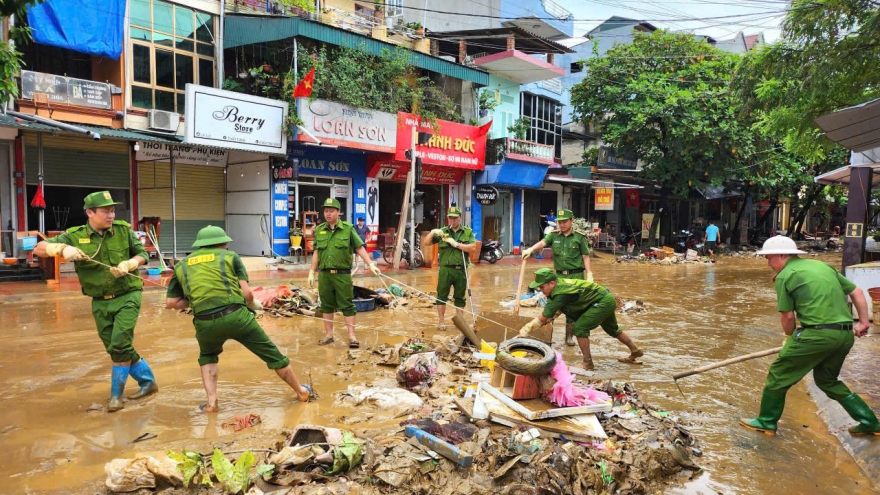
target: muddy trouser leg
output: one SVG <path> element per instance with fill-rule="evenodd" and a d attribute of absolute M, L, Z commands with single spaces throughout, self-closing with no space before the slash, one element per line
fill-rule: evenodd
<path fill-rule="evenodd" d="M 567 316 L 566 315 L 565 336 L 565 343 L 570 346 L 575 346 L 574 333 L 574 326 L 575 320 Z M 584 272 L 566 275 L 558 275 L 567 279 L 573 279 L 584 280 L 584 273 Z"/>

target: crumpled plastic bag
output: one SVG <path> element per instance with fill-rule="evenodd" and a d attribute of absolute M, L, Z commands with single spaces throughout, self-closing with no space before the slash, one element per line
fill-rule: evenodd
<path fill-rule="evenodd" d="M 271 455 L 268 460 L 269 464 L 273 464 L 283 468 L 291 466 L 298 466 L 312 460 L 315 456 L 325 453 L 321 446 L 313 445 L 311 446 L 286 446 L 279 452 Z"/>
<path fill-rule="evenodd" d="M 546 306 L 547 300 L 546 296 L 540 292 L 536 292 L 531 294 L 522 294 L 520 300 L 520 307 L 542 307 Z M 500 302 L 500 305 L 507 308 L 515 308 L 515 299 L 510 301 L 506 301 Z"/>
<path fill-rule="evenodd" d="M 698 255 L 697 251 L 696 251 L 692 249 L 688 249 L 686 253 L 686 259 L 689 261 L 695 261 L 699 259 L 699 255 Z"/>
<path fill-rule="evenodd" d="M 351 431 L 342 430 L 342 439 L 333 449 L 333 464 L 330 470 L 324 474 L 330 475 L 347 472 L 360 464 L 364 456 L 364 441 L 357 439 Z"/>
<path fill-rule="evenodd" d="M 151 456 L 143 456 L 132 459 L 116 458 L 105 464 L 105 472 L 107 473 L 106 486 L 111 492 L 129 492 L 138 490 L 142 488 L 155 488 L 160 481 L 175 487 L 182 486 L 183 480 L 174 462 L 166 458 L 161 460 Z"/>
<path fill-rule="evenodd" d="M 397 369 L 396 377 L 398 382 L 403 384 L 410 390 L 428 387 L 433 380 L 438 366 L 438 359 L 435 352 L 424 352 L 410 355 Z"/>
<path fill-rule="evenodd" d="M 574 376 L 569 370 L 563 359 L 562 355 L 556 350 L 556 364 L 550 372 L 551 377 L 557 381 L 550 391 L 546 393 L 547 399 L 552 403 L 561 407 L 571 407 L 596 404 L 610 400 L 610 396 L 605 392 L 579 386 L 573 383 Z"/>
<path fill-rule="evenodd" d="M 388 419 L 413 413 L 420 409 L 423 405 L 422 399 L 416 394 L 400 388 L 370 387 L 359 385 L 349 385 L 346 392 L 340 392 L 337 396 L 337 401 L 344 404 L 358 406 L 363 404 L 372 405 Z"/>

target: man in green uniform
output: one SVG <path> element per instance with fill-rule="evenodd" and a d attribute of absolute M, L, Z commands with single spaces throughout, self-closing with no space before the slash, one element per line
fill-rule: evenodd
<path fill-rule="evenodd" d="M 544 268 L 535 271 L 535 281 L 528 286 L 533 289 L 539 289 L 548 299 L 541 315 L 524 326 L 520 331 L 520 336 L 526 336 L 532 331 L 549 322 L 559 311 L 574 321 L 573 331 L 583 355 L 584 369 L 589 370 L 594 369 L 591 353 L 589 337 L 592 330 L 599 325 L 609 335 L 616 338 L 630 349 L 630 356 L 618 358 L 618 361 L 630 364 L 638 364 L 636 359 L 645 353 L 637 347 L 629 336 L 619 327 L 615 313 L 617 307 L 615 298 L 608 289 L 593 282 L 585 280 L 560 278 L 550 269 Z"/>
<path fill-rule="evenodd" d="M 540 241 L 522 252 L 523 259 L 529 258 L 533 252 L 539 252 L 549 245 L 552 249 L 554 268 L 558 276 L 563 278 L 593 281 L 591 266 L 589 242 L 587 238 L 587 233 L 573 229 L 573 211 L 565 209 L 558 210 L 557 221 L 558 229 L 551 232 Z M 565 341 L 567 345 L 574 346 L 573 329 L 574 321 L 567 318 Z M 586 272 L 586 279 L 583 273 Z"/>
<path fill-rule="evenodd" d="M 146 263 L 148 256 L 143 245 L 137 238 L 127 222 L 115 219 L 115 203 L 107 190 L 88 194 L 84 201 L 84 208 L 88 221 L 86 225 L 71 228 L 61 235 L 38 243 L 33 253 L 41 257 L 60 257 L 73 262 L 84 295 L 92 297 L 92 312 L 95 319 L 99 336 L 112 360 L 111 389 L 108 411 L 114 412 L 124 408 L 122 395 L 129 375 L 139 383 L 140 390 L 128 398 L 135 400 L 157 392 L 158 388 L 151 368 L 133 347 L 134 330 L 141 306 L 143 282 L 136 274 L 138 266 Z"/>
<path fill-rule="evenodd" d="M 305 402 L 309 401 L 309 389 L 301 385 L 291 367 L 288 358 L 282 354 L 257 322 L 251 310 L 262 309 L 248 285 L 248 275 L 241 259 L 235 252 L 227 250 L 227 243 L 232 241 L 221 227 L 207 226 L 200 230 L 193 246 L 196 250 L 175 265 L 166 296 L 166 308 L 181 310 L 191 307 L 200 354 L 198 360 L 208 401 L 200 408 L 205 412 L 217 412 L 219 408 L 217 396 L 218 364 L 225 342 L 230 339 L 239 342 L 258 357 L 296 392 L 300 401 Z"/>
<path fill-rule="evenodd" d="M 765 256 L 771 269 L 775 272 L 774 283 L 777 294 L 777 306 L 786 340 L 777 358 L 770 367 L 762 395 L 759 416 L 753 419 L 741 419 L 740 424 L 746 428 L 774 435 L 783 410 L 787 391 L 811 370 L 816 384 L 827 396 L 837 401 L 858 424 L 849 428 L 852 435 L 880 434 L 880 423 L 869 406 L 837 378 L 844 362 L 854 343 L 854 336 L 861 337 L 866 336 L 870 325 L 866 299 L 862 290 L 826 263 L 799 258 L 796 254 L 803 254 L 792 239 L 784 236 L 774 236 L 767 240 L 757 254 Z M 859 321 L 854 326 L 851 312 L 846 302 L 848 294 L 858 313 Z M 795 314 L 801 326 L 797 329 Z"/>
<path fill-rule="evenodd" d="M 466 302 L 467 279 L 465 264 L 469 262 L 469 256 L 476 248 L 475 239 L 472 229 L 461 225 L 461 208 L 453 205 L 447 212 L 448 225 L 440 229 L 431 230 L 431 241 L 438 244 L 438 252 L 439 272 L 437 288 L 437 298 L 435 302 L 438 312 L 440 329 L 445 329 L 445 310 L 451 288 L 454 288 L 453 299 L 457 314 L 462 315 Z"/>
<path fill-rule="evenodd" d="M 316 274 L 319 269 L 318 286 L 320 302 L 319 310 L 323 313 L 325 337 L 319 341 L 319 345 L 325 345 L 333 342 L 333 316 L 335 311 L 341 311 L 344 316 L 349 335 L 349 347 L 358 349 L 359 343 L 355 334 L 355 322 L 356 308 L 353 302 L 353 286 L 351 272 L 353 261 L 353 253 L 357 254 L 374 275 L 379 276 L 381 272 L 373 261 L 369 259 L 364 243 L 351 223 L 339 220 L 340 204 L 338 200 L 328 197 L 323 204 L 325 222 L 317 226 L 315 230 L 314 252 L 308 277 L 309 287 L 314 287 Z"/>

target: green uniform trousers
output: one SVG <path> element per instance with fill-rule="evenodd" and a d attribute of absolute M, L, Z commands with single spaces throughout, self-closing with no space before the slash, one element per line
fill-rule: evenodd
<path fill-rule="evenodd" d="M 318 278 L 318 289 L 320 300 L 320 311 L 325 314 L 332 314 L 338 310 L 345 316 L 354 316 L 357 312 L 356 308 L 353 302 L 353 284 L 351 274 L 333 274 L 321 269 Z"/>
<path fill-rule="evenodd" d="M 223 350 L 224 343 L 230 339 L 237 341 L 265 362 L 269 369 L 280 369 L 289 365 L 289 359 L 280 352 L 276 345 L 272 342 L 256 320 L 253 315 L 246 307 L 242 307 L 237 311 L 213 320 L 205 320 L 193 319 L 200 351 L 198 362 L 200 366 L 219 362 L 219 355 Z"/>
<path fill-rule="evenodd" d="M 789 388 L 798 382 L 811 370 L 817 387 L 833 400 L 840 401 L 851 394 L 849 388 L 837 378 L 845 359 L 854 343 L 854 335 L 852 330 L 804 329 L 789 337 L 775 361 L 770 366 L 765 384 L 765 392 L 772 395 L 784 396 Z"/>
<path fill-rule="evenodd" d="M 122 362 L 129 361 L 133 364 L 141 358 L 133 347 L 134 329 L 138 319 L 142 298 L 142 292 L 138 289 L 110 299 L 92 298 L 92 311 L 96 324 L 98 333 L 104 345 L 106 351 L 110 356 L 113 362 Z"/>
<path fill-rule="evenodd" d="M 454 289 L 453 296 L 454 306 L 458 308 L 464 308 L 466 304 L 467 277 L 464 269 L 458 269 L 450 267 L 441 266 L 439 272 L 437 290 L 437 298 L 434 305 L 443 305 L 447 303 L 450 292 L 450 287 Z"/>
<path fill-rule="evenodd" d="M 571 279 L 584 280 L 585 271 L 566 275 L 560 274 L 562 273 L 557 272 L 557 277 L 560 278 Z M 575 320 L 567 316 L 566 317 L 566 324 L 570 324 L 575 322 Z"/>
<path fill-rule="evenodd" d="M 610 293 L 606 293 L 602 298 L 591 306 L 574 322 L 573 333 L 576 337 L 588 338 L 593 329 L 599 326 L 609 335 L 615 338 L 621 334 L 622 330 L 619 326 L 616 317 L 616 312 L 617 306 L 615 297 Z"/>

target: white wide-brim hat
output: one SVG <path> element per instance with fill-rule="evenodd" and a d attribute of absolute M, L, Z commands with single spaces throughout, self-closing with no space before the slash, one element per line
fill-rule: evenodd
<path fill-rule="evenodd" d="M 764 256 L 769 255 L 782 255 L 807 254 L 806 252 L 798 249 L 795 241 L 788 237 L 780 235 L 777 235 L 766 240 L 761 249 L 755 254 Z"/>

